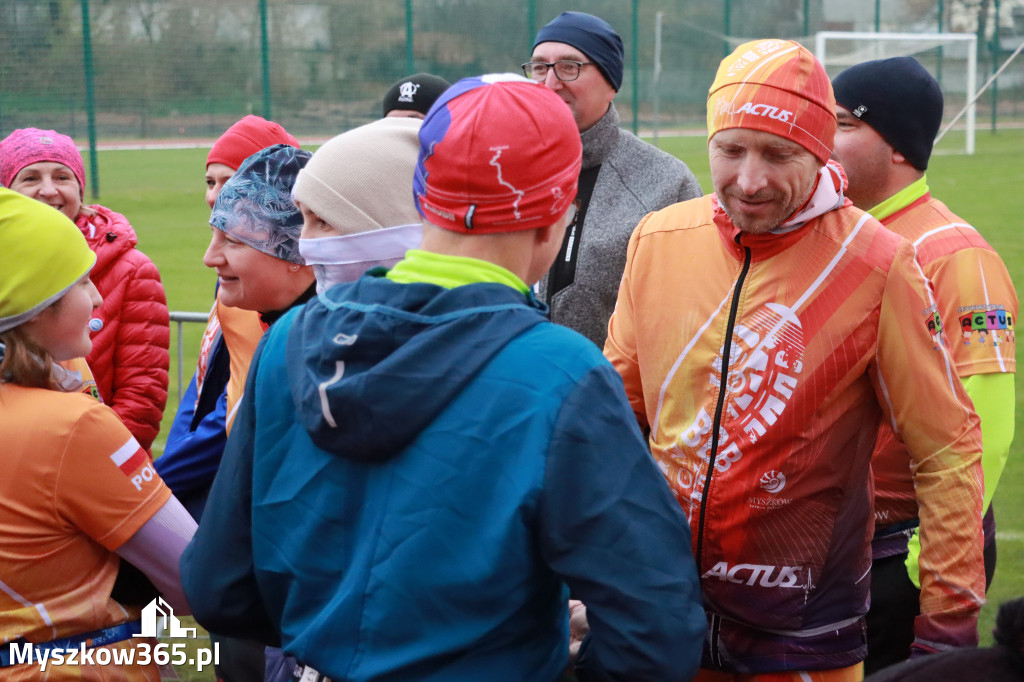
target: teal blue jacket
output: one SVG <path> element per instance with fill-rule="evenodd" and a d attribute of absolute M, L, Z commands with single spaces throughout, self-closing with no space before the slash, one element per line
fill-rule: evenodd
<path fill-rule="evenodd" d="M 581 680 L 689 680 L 697 670 L 705 627 L 687 522 L 642 439 L 617 374 L 591 342 L 547 320 L 544 305 L 504 284 L 480 283 L 448 289 L 427 283 L 399 284 L 372 272 L 354 283 L 335 287 L 274 325 L 254 359 L 246 392 L 198 533 L 182 559 L 182 578 L 195 617 L 210 631 L 272 643 L 334 680 L 557 680 L 568 662 L 568 591 L 586 603 L 591 631 L 580 656 Z"/>

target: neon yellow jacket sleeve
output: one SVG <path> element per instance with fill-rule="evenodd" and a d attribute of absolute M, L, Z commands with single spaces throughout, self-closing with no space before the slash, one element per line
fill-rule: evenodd
<path fill-rule="evenodd" d="M 1011 373 L 995 373 L 969 376 L 962 379 L 965 389 L 972 400 L 980 418 L 983 438 L 983 449 L 982 462 L 984 477 L 983 513 L 987 513 L 1007 460 L 1014 433 L 1015 387 L 1015 375 Z M 909 543 L 909 553 L 906 563 L 910 580 L 920 589 L 918 558 L 920 550 L 919 534 L 916 530 Z"/>

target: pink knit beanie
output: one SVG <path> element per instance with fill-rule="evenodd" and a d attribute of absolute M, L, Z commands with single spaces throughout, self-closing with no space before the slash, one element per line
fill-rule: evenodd
<path fill-rule="evenodd" d="M 15 130 L 0 142 L 0 185 L 8 187 L 20 171 L 27 166 L 40 162 L 54 162 L 62 164 L 70 169 L 78 181 L 80 188 L 80 196 L 84 199 L 85 177 L 83 158 L 71 138 L 55 131 L 32 128 L 25 128 Z"/>

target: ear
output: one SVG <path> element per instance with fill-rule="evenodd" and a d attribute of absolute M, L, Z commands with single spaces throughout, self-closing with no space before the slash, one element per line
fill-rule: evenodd
<path fill-rule="evenodd" d="M 897 164 L 907 163 L 905 156 L 900 152 L 893 148 L 892 155 L 892 163 Z"/>
<path fill-rule="evenodd" d="M 560 225 L 556 224 L 534 229 L 534 238 L 535 246 L 540 247 L 548 245 L 551 242 L 557 240 L 561 246 L 562 237 L 562 229 L 555 229 Z"/>

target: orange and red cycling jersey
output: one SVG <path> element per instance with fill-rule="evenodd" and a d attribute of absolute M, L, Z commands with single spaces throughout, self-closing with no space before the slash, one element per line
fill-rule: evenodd
<path fill-rule="evenodd" d="M 933 288 L 938 317 L 945 326 L 944 336 L 958 376 L 1015 372 L 1015 326 L 1018 308 L 1017 296 L 1003 261 L 978 232 L 939 201 L 926 193 L 910 205 L 882 219 L 883 224 L 909 240 L 915 248 L 917 260 Z M 876 490 L 876 525 L 881 528 L 917 519 L 917 504 L 906 447 L 897 438 L 890 424 L 883 422 L 876 447 L 873 464 Z"/>
<path fill-rule="evenodd" d="M 619 371 L 640 424 L 649 429 L 651 450 L 689 518 L 711 631 L 704 664 L 713 669 L 754 672 L 847 667 L 865 655 L 862 618 L 867 609 L 872 507 L 869 463 L 880 419 L 893 420 L 913 453 L 922 517 L 922 615 L 916 635 L 932 642 L 967 645 L 977 641 L 976 620 L 984 589 L 980 539 L 982 490 L 979 423 L 934 329 L 930 296 L 909 244 L 848 203 L 783 234 L 740 234 L 710 195 L 648 215 L 634 233 L 605 352 Z"/>

